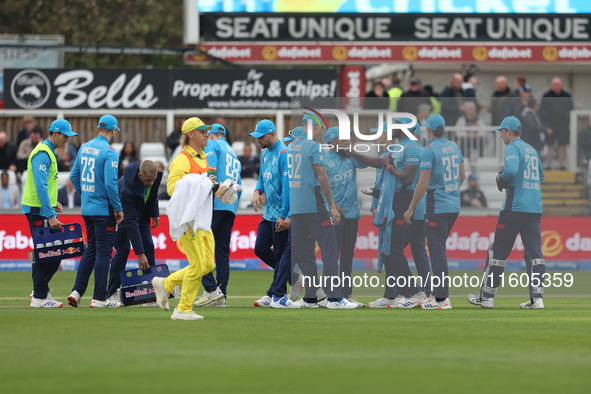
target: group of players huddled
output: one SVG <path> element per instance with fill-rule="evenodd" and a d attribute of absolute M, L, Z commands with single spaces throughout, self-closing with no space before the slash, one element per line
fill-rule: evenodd
<path fill-rule="evenodd" d="M 262 148 L 260 172 L 253 198 L 254 211 L 265 210 L 258 227 L 254 253 L 273 270 L 272 283 L 264 296 L 253 302 L 257 307 L 352 309 L 366 306 L 352 298 L 352 264 L 361 213 L 357 197 L 356 170 L 370 166 L 376 168 L 376 185 L 361 192 L 372 196 L 371 212 L 379 232 L 378 266 L 385 268 L 385 295 L 367 305 L 371 308 L 396 308 L 451 309 L 445 242 L 460 212 L 460 187 L 465 178 L 463 155 L 458 146 L 444 137 L 445 119 L 439 114 L 430 115 L 423 125 L 416 124 L 416 118 L 394 118 L 372 133 L 382 133 L 376 140 L 377 146 L 396 147 L 372 156 L 351 150 L 351 138 L 336 127 L 328 128 L 323 119 L 313 113 L 304 114 L 301 127 L 294 128 L 285 139 L 287 146 L 278 138 L 275 125 L 269 120 L 261 120 L 251 134 Z M 168 300 L 176 285 L 182 284 L 179 303 L 170 317 L 175 320 L 203 319 L 191 309 L 204 306 L 225 307 L 229 274 L 230 238 L 241 190 L 240 163 L 226 139 L 226 130 L 221 124 L 207 125 L 194 116 L 183 123 L 182 150 L 170 163 L 167 190 L 172 197 L 168 209 L 171 236 L 180 240 L 190 265 L 164 278 L 153 278 L 157 306 L 169 310 Z M 116 291 L 121 282 L 114 280 L 124 268 L 131 241 L 141 269 L 154 264 L 154 250 L 149 229 L 159 225 L 156 192 L 163 174 L 148 160 L 131 167 L 117 183 L 117 156 L 108 148 L 118 127 L 116 118 L 106 114 L 99 121 L 99 136 L 81 147 L 70 178 L 82 197 L 82 213 L 89 238 L 68 303 L 78 307 L 93 268 L 95 275 L 95 290 L 91 307 L 121 307 Z M 486 259 L 485 273 L 480 295 L 468 295 L 469 303 L 492 309 L 496 291 L 517 235 L 521 233 L 530 283 L 530 300 L 520 305 L 527 310 L 544 308 L 542 281 L 546 266 L 541 250 L 541 182 L 545 176 L 536 150 L 521 139 L 521 124 L 516 117 L 506 117 L 498 128 L 505 146 L 505 166 L 496 179 L 499 190 L 506 189 L 506 196 Z M 73 133 L 68 122 L 60 118 L 50 126 L 50 138 L 31 154 L 23 208 L 32 229 L 43 226 L 60 227 L 56 214 L 62 209 L 56 204 L 55 149 Z M 49 282 L 60 263 L 33 265 L 32 307 L 61 307 L 49 294 Z M 412 275 L 404 250 L 409 243 L 420 280 Z M 318 275 L 315 253 L 316 243 L 321 251 L 322 277 Z M 426 130 L 429 142 L 425 148 L 420 145 L 421 126 Z M 204 293 L 195 301 L 201 282 L 204 286 Z M 113 245 L 117 252 L 111 261 Z M 393 139 L 388 141 L 388 126 Z"/>

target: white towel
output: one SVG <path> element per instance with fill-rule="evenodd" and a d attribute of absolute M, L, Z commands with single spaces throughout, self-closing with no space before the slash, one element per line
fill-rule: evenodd
<path fill-rule="evenodd" d="M 198 230 L 210 231 L 211 225 L 213 208 L 211 191 L 213 184 L 206 174 L 187 174 L 176 182 L 173 194 L 167 206 L 167 214 L 169 218 L 170 234 L 173 241 L 180 239 L 183 233 L 191 229 L 196 232 Z"/>

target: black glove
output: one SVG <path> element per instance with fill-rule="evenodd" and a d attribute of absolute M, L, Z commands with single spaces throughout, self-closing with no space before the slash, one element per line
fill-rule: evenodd
<path fill-rule="evenodd" d="M 503 170 L 500 170 L 497 175 L 496 180 L 497 186 L 499 191 L 502 192 L 502 190 L 508 186 L 508 183 L 502 179 L 501 175 Z"/>

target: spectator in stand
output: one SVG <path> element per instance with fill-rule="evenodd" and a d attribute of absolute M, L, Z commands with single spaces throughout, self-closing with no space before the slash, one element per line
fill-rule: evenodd
<path fill-rule="evenodd" d="M 38 126 L 34 126 L 30 132 L 29 137 L 25 139 L 20 143 L 17 153 L 17 171 L 22 172 L 27 170 L 27 165 L 28 159 L 31 153 L 38 143 L 42 141 L 42 129 Z"/>
<path fill-rule="evenodd" d="M 390 85 L 387 89 L 388 96 L 390 97 L 389 102 L 389 109 L 394 112 L 397 111 L 397 105 L 399 98 L 402 94 L 403 90 L 400 86 L 400 80 L 398 76 L 394 74 L 392 81 Z"/>
<path fill-rule="evenodd" d="M 182 124 L 187 120 L 184 118 L 178 119 L 174 130 L 170 132 L 166 140 L 166 145 L 169 151 L 168 154 L 169 158 L 179 145 L 180 144 L 180 140 L 182 136 L 182 130 L 181 132 Z"/>
<path fill-rule="evenodd" d="M 462 88 L 464 77 L 460 74 L 455 72 L 449 86 L 447 87 L 441 92 L 440 97 L 442 104 L 442 109 L 441 113 L 448 124 L 455 124 L 463 111 L 463 105 L 465 101 L 472 101 L 476 102 L 475 93 L 474 89 L 463 90 Z"/>
<path fill-rule="evenodd" d="M 521 99 L 524 106 L 522 112 L 520 115 L 522 126 L 521 138 L 527 143 L 537 150 L 539 156 L 540 156 L 545 138 L 545 134 L 549 131 L 544 125 L 537 113 L 538 107 L 535 98 L 531 97 L 524 97 Z"/>
<path fill-rule="evenodd" d="M 439 98 L 439 94 L 435 93 L 433 89 L 432 85 L 425 85 L 423 88 L 429 97 L 431 103 L 431 107 L 432 109 L 431 113 L 436 114 L 440 114 L 441 112 L 441 103 L 438 98 Z"/>
<path fill-rule="evenodd" d="M 37 124 L 36 123 L 35 118 L 31 115 L 25 115 L 22 120 L 23 124 L 23 129 L 21 129 L 17 135 L 16 148 L 20 147 L 21 142 L 29 137 L 30 133 Z M 43 130 L 39 127 L 41 138 L 43 138 Z"/>
<path fill-rule="evenodd" d="M 77 154 L 77 150 L 75 146 L 68 142 L 63 147 L 56 148 L 55 153 L 58 167 L 58 171 L 71 171 Z"/>
<path fill-rule="evenodd" d="M 566 169 L 565 163 L 566 155 L 566 145 L 569 144 L 570 134 L 570 111 L 574 109 L 574 106 L 571 95 L 562 89 L 563 86 L 562 81 L 559 77 L 553 77 L 551 84 L 551 89 L 543 95 L 539 111 L 540 117 L 543 123 L 548 126 L 547 134 L 545 143 L 548 149 L 546 168 L 551 170 L 554 157 L 554 147 L 557 142 L 558 145 L 558 158 L 561 169 Z"/>
<path fill-rule="evenodd" d="M 253 154 L 252 146 L 248 143 L 245 143 L 243 151 L 243 155 L 239 156 L 238 158 L 241 164 L 242 168 L 241 174 L 241 178 L 253 178 L 258 179 L 258 175 L 260 170 L 260 158 Z"/>
<path fill-rule="evenodd" d="M 9 175 L 6 171 L 2 171 L 0 178 L 1 178 L 0 197 L 0 209 L 16 209 L 20 207 L 20 192 L 18 186 L 15 184 L 9 184 Z"/>
<path fill-rule="evenodd" d="M 519 76 L 515 78 L 514 85 L 515 91 L 515 95 L 519 95 L 522 86 L 527 85 L 527 81 L 525 77 L 523 76 Z"/>
<path fill-rule="evenodd" d="M 587 125 L 580 133 L 578 143 L 580 148 L 582 148 L 586 159 L 591 163 L 591 116 L 588 117 Z"/>
<path fill-rule="evenodd" d="M 468 189 L 460 193 L 461 206 L 470 207 L 483 208 L 487 208 L 487 202 L 483 192 L 478 188 L 478 178 L 475 174 L 470 174 L 467 179 L 468 181 Z"/>
<path fill-rule="evenodd" d="M 456 135 L 458 138 L 457 142 L 465 157 L 468 157 L 471 161 L 477 159 L 477 155 L 483 156 L 484 138 L 484 132 L 485 122 L 478 117 L 476 102 L 470 101 L 466 101 L 464 104 L 464 114 L 456 121 L 456 126 L 464 128 L 473 127 L 468 129 L 458 130 Z"/>
<path fill-rule="evenodd" d="M 69 178 L 67 179 L 66 185 L 58 189 L 58 194 L 57 201 L 61 204 L 64 209 L 72 209 L 76 207 L 81 207 L 81 197 L 79 193 L 75 189 L 73 184 Z"/>
<path fill-rule="evenodd" d="M 139 161 L 138 155 L 134 145 L 132 141 L 126 141 L 120 153 L 119 158 L 119 166 L 118 175 L 120 178 L 123 174 L 125 167 L 130 163 Z"/>
<path fill-rule="evenodd" d="M 415 115 L 417 114 L 419 105 L 424 104 L 431 106 L 431 101 L 429 98 L 429 94 L 421 88 L 421 80 L 417 77 L 412 77 L 409 82 L 409 90 L 405 91 L 400 97 L 398 104 L 398 112 L 407 112 Z"/>
<path fill-rule="evenodd" d="M 365 105 L 365 109 L 388 109 L 390 104 L 389 97 L 390 97 L 384 86 L 381 82 L 378 81 L 373 83 L 373 90 L 367 92 L 366 95 Z"/>
<path fill-rule="evenodd" d="M 520 117 L 524 107 L 527 101 L 522 99 L 526 99 L 532 96 L 531 87 L 527 84 L 523 84 L 525 85 L 520 86 L 518 92 L 517 97 L 513 97 L 508 103 L 506 112 L 506 116 Z"/>
<path fill-rule="evenodd" d="M 491 110 L 492 118 L 491 120 L 493 125 L 501 124 L 506 115 L 507 108 L 512 97 L 516 97 L 518 95 L 516 93 L 512 92 L 508 86 L 507 78 L 504 76 L 498 76 L 495 81 L 495 87 L 496 89 L 492 96 Z"/>
<path fill-rule="evenodd" d="M 6 170 L 17 171 L 16 159 L 17 161 L 17 150 L 13 143 L 8 140 L 6 132 L 2 131 L 0 133 L 0 170 Z"/>

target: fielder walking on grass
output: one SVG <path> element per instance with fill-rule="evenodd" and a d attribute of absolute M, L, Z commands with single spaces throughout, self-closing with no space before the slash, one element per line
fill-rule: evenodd
<path fill-rule="evenodd" d="M 119 301 L 107 301 L 107 283 L 109 267 L 116 235 L 116 225 L 122 222 L 123 214 L 118 192 L 118 168 L 119 156 L 117 151 L 110 146 L 116 131 L 120 131 L 116 118 L 111 115 L 104 115 L 99 120 L 97 128 L 99 136 L 80 147 L 70 178 L 75 188 L 80 193 L 82 202 L 81 211 L 87 229 L 87 246 L 80 261 L 75 284 L 71 294 L 68 298 L 69 304 L 74 307 L 80 306 L 80 300 L 87 288 L 90 276 L 94 269 L 95 289 L 90 307 L 117 307 L 121 305 Z"/>
<path fill-rule="evenodd" d="M 541 184 L 544 178 L 543 168 L 536 150 L 521 139 L 521 122 L 516 118 L 511 116 L 504 119 L 501 125 L 495 129 L 501 131 L 501 138 L 505 145 L 505 168 L 497 177 L 497 185 L 500 191 L 506 188 L 506 195 L 498 220 L 495 232 L 494 242 L 489 247 L 485 269 L 484 280 L 482 284 L 480 295 L 468 295 L 468 302 L 486 308 L 493 308 L 495 296 L 509 256 L 513 247 L 517 234 L 521 234 L 521 238 L 525 249 L 524 254 L 529 281 L 530 300 L 519 305 L 523 309 L 543 309 L 543 285 L 545 270 L 545 261 L 542 254 L 541 245 L 541 219 L 542 215 Z"/>
<path fill-rule="evenodd" d="M 57 202 L 58 186 L 58 177 L 57 160 L 55 154 L 55 149 L 64 146 L 68 141 L 69 137 L 78 135 L 71 130 L 70 123 L 64 119 L 58 119 L 50 125 L 48 139 L 37 145 L 28 158 L 27 175 L 23 196 L 21 212 L 26 215 L 31 232 L 36 228 L 49 227 L 53 230 L 61 229 L 61 224 L 57 217 L 56 212 L 62 212 L 62 205 Z M 30 307 L 35 308 L 53 308 L 62 307 L 63 303 L 54 300 L 49 291 L 49 283 L 55 273 L 58 269 L 61 261 L 44 263 L 32 263 L 32 276 L 34 289 Z"/>

